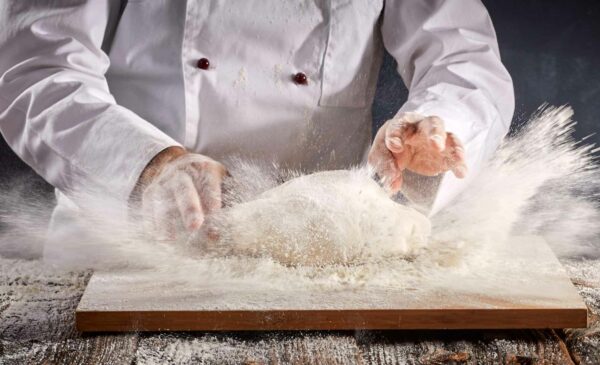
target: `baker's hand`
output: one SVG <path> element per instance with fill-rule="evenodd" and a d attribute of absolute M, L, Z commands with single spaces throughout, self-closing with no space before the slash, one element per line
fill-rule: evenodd
<path fill-rule="evenodd" d="M 208 157 L 202 155 L 189 153 L 180 147 L 171 147 L 158 154 L 143 171 L 140 177 L 138 194 L 141 200 L 141 210 L 144 227 L 151 232 L 160 240 L 175 240 L 181 231 L 190 233 L 199 229 L 202 225 L 206 216 L 221 208 L 221 184 L 223 179 L 227 174 L 226 168 L 221 164 Z"/>
<path fill-rule="evenodd" d="M 399 117 L 388 121 L 381 127 L 377 133 L 369 153 L 368 162 L 376 171 L 385 187 L 389 189 L 392 194 L 400 190 L 403 180 L 403 173 L 406 169 L 422 175 L 433 176 L 450 170 L 459 178 L 463 178 L 467 172 L 464 147 L 456 136 L 445 131 L 444 124 L 440 118 L 435 116 L 424 117 L 416 113 L 405 113 Z"/>

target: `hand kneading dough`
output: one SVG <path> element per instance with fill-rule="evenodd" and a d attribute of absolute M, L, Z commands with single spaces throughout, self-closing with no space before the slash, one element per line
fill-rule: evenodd
<path fill-rule="evenodd" d="M 375 257 L 409 254 L 426 243 L 430 230 L 430 224 L 427 218 L 413 209 L 399 204 L 391 200 L 383 189 L 362 170 L 344 171 L 321 172 L 296 178 L 261 194 L 255 199 L 224 210 L 219 219 L 220 238 L 217 247 L 227 248 L 228 253 L 234 255 L 267 256 L 283 264 L 293 266 L 302 265 L 311 266 L 318 265 L 358 263 Z"/>

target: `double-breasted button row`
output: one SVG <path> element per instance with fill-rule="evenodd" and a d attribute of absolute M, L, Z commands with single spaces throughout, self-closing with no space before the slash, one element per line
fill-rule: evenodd
<path fill-rule="evenodd" d="M 291 78 L 297 85 L 307 85 L 308 83 L 308 78 L 305 73 L 301 72 L 296 72 L 298 73 L 293 74 Z M 200 58 L 197 62 L 196 67 L 203 70 L 208 70 L 210 67 L 210 63 L 209 59 L 205 58 Z"/>

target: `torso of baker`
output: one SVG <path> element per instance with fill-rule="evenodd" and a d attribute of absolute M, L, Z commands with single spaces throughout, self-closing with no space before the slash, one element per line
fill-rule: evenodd
<path fill-rule="evenodd" d="M 384 47 L 397 60 L 399 73 L 411 91 L 408 99 L 400 111 L 440 116 L 448 129 L 464 142 L 470 172 L 494 150 L 508 129 L 513 109 L 512 83 L 500 60 L 495 35 L 489 16 L 479 0 L 450 1 L 434 0 L 325 0 L 282 1 L 278 0 L 180 0 L 133 0 L 125 1 L 67 0 L 42 2 L 32 7 L 21 1 L 9 1 L 3 9 L 0 69 L 0 130 L 13 149 L 40 174 L 62 192 L 99 188 L 126 200 L 145 166 L 160 150 L 177 145 L 220 161 L 232 156 L 278 163 L 283 167 L 309 171 L 347 168 L 364 162 L 371 139 L 371 106 Z M 463 182 L 449 176 L 447 200 L 461 190 Z"/>
<path fill-rule="evenodd" d="M 370 142 L 371 134 L 370 108 L 383 49 L 378 28 L 383 2 L 370 0 L 332 1 L 187 1 L 151 1 L 128 1 L 117 26 L 108 53 L 111 62 L 106 77 L 117 103 L 131 110 L 163 131 L 186 148 L 209 156 L 218 161 L 236 154 L 244 157 L 277 162 L 287 167 L 309 170 L 343 168 L 360 163 Z"/>

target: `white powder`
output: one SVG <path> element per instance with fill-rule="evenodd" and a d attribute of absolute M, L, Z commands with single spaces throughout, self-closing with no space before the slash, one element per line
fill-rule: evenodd
<path fill-rule="evenodd" d="M 246 88 L 247 78 L 247 72 L 245 67 L 241 67 L 238 73 L 238 77 L 237 78 L 233 83 L 233 87 L 237 89 L 237 88 L 244 89 Z"/>
<path fill-rule="evenodd" d="M 316 174 L 308 176 L 241 161 L 231 161 L 227 164 L 234 178 L 226 187 L 226 208 L 221 216 L 213 217 L 213 225 L 220 229 L 220 239 L 214 245 L 198 236 L 187 245 L 187 239 L 175 245 L 157 241 L 146 235 L 141 224 L 135 220 L 122 220 L 114 211 L 118 205 L 108 197 L 82 192 L 78 200 L 87 203 L 76 218 L 85 233 L 66 234 L 60 239 L 70 252 L 80 252 L 78 265 L 105 269 L 139 267 L 151 268 L 154 272 L 178 268 L 181 281 L 236 289 L 269 288 L 275 290 L 292 290 L 315 287 L 389 286 L 409 288 L 427 277 L 428 282 L 446 286 L 447 271 L 463 273 L 466 278 L 497 265 L 504 243 L 513 234 L 541 234 L 560 255 L 598 255 L 600 215 L 597 206 L 598 168 L 594 161 L 593 148 L 571 140 L 572 112 L 569 108 L 549 108 L 537 115 L 513 137 L 503 144 L 496 155 L 474 179 L 471 187 L 446 209 L 432 218 L 432 235 L 428 246 L 420 249 L 421 241 L 412 239 L 423 235 L 426 231 L 422 218 L 382 196 L 377 184 L 367 179 L 364 170 Z M 50 205 L 36 199 L 28 200 L 29 192 L 16 196 L 8 191 L 2 197 L 1 207 L 8 207 L 1 220 L 8 228 L 0 237 L 0 252 L 18 255 L 22 247 L 41 241 Z M 545 269 L 516 260 L 514 268 L 543 271 Z M 206 251 L 190 256 L 190 248 L 197 250 L 197 243 L 206 245 Z M 507 272 L 497 272 L 499 281 Z M 407 236 L 411 226 L 416 231 Z M 278 187 L 284 181 L 290 182 Z"/>
<path fill-rule="evenodd" d="M 220 254 L 239 256 L 270 257 L 283 264 L 293 266 L 301 265 L 318 266 L 333 264 L 351 264 L 391 255 L 405 255 L 414 253 L 427 242 L 430 231 L 429 220 L 417 211 L 394 202 L 372 178 L 366 169 L 348 171 L 328 171 L 297 177 L 259 195 L 254 199 L 223 210 L 214 223 L 221 235 L 217 242 L 209 241 L 199 249 L 204 252 L 221 250 Z"/>

